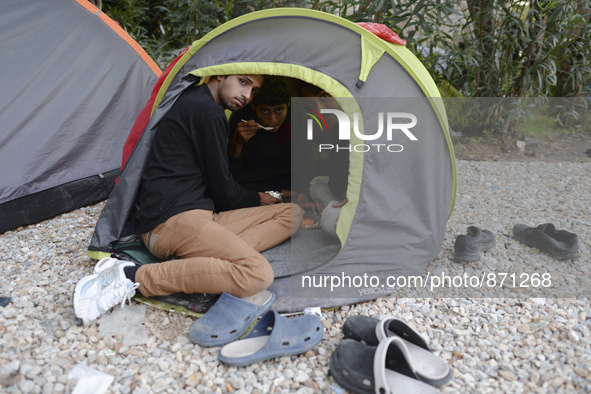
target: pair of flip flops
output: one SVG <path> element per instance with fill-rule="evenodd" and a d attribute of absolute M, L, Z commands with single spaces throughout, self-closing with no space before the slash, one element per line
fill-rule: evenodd
<path fill-rule="evenodd" d="M 317 316 L 307 315 L 290 318 L 284 317 L 274 310 L 269 310 L 275 298 L 275 294 L 267 290 L 252 297 L 246 298 L 238 298 L 227 293 L 223 293 L 213 307 L 205 314 L 194 322 L 189 331 L 189 338 L 192 342 L 206 347 L 223 346 L 218 354 L 218 359 L 227 364 L 239 366 L 247 365 L 276 357 L 301 354 L 315 347 L 323 338 L 323 327 Z M 259 316 L 259 320 L 247 335 L 239 339 Z"/>
<path fill-rule="evenodd" d="M 343 332 L 346 339 L 338 345 L 331 355 L 330 362 L 331 373 L 337 382 L 344 388 L 353 393 L 438 393 L 434 386 L 440 387 L 451 379 L 453 372 L 446 362 L 433 354 L 424 338 L 416 331 L 403 321 L 395 318 L 380 320 L 365 316 L 351 316 L 343 326 Z"/>

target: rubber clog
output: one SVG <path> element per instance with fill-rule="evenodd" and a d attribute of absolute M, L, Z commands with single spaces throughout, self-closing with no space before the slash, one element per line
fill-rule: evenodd
<path fill-rule="evenodd" d="M 404 341 L 407 349 L 409 362 L 413 365 L 417 378 L 422 381 L 434 386 L 440 386 L 448 382 L 453 375 L 453 371 L 444 360 L 436 356 L 430 349 L 426 340 L 415 330 L 402 320 L 395 318 L 390 318 L 381 320 L 366 316 L 360 315 L 349 317 L 343 326 L 343 332 L 345 337 L 374 346 L 391 337 L 397 337 Z"/>
<path fill-rule="evenodd" d="M 277 357 L 295 355 L 304 353 L 318 345 L 322 339 L 324 331 L 320 320 L 315 315 L 306 315 L 289 318 L 281 316 L 278 312 L 271 310 L 263 315 L 249 333 L 243 339 L 227 344 L 221 348 L 218 354 L 219 360 L 229 365 L 242 366 L 247 365 Z"/>
<path fill-rule="evenodd" d="M 350 392 L 361 394 L 379 393 L 384 394 L 392 393 L 433 394 L 440 392 L 432 386 L 417 379 L 413 366 L 410 361 L 405 343 L 400 337 L 390 337 L 380 342 L 378 346 L 372 346 L 350 339 L 346 339 L 339 344 L 330 356 L 330 371 L 338 384 Z"/>
<path fill-rule="evenodd" d="M 275 296 L 273 292 L 266 290 L 246 300 L 233 296 L 224 292 L 212 307 L 200 318 L 195 321 L 190 328 L 188 336 L 191 341 L 196 344 L 207 347 L 220 346 L 224 345 L 237 339 L 244 334 L 255 320 L 259 316 L 269 309 L 275 300 Z"/>

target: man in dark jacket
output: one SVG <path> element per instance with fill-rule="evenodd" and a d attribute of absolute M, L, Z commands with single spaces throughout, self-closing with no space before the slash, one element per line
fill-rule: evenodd
<path fill-rule="evenodd" d="M 236 111 L 248 104 L 263 82 L 263 75 L 228 75 L 211 77 L 207 83 L 189 88 L 182 94 L 158 125 L 142 177 L 142 184 L 138 199 L 139 211 L 139 229 L 147 249 L 165 262 L 137 267 L 133 263 L 116 260 L 108 262 L 101 272 L 84 278 L 75 286 L 74 305 L 76 314 L 86 325 L 114 306 L 132 297 L 137 289 L 145 296 L 168 295 L 176 292 L 217 294 L 225 292 L 238 297 L 252 296 L 264 290 L 272 283 L 274 276 L 270 263 L 259 253 L 286 240 L 299 228 L 302 216 L 299 207 L 291 204 L 276 204 L 280 201 L 266 193 L 248 191 L 235 182 L 229 171 L 227 155 L 228 137 L 228 124 L 224 110 Z M 172 255 L 178 259 L 168 260 Z"/>

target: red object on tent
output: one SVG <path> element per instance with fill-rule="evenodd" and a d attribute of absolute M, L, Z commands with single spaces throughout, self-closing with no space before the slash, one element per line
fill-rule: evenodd
<path fill-rule="evenodd" d="M 130 156 L 138 141 L 149 122 L 155 100 L 162 85 L 171 70 L 184 54 L 189 50 L 190 46 L 189 46 L 169 64 L 159 77 L 155 84 L 148 102 L 138 115 L 126 140 L 123 149 L 121 170 L 123 170 Z"/>
<path fill-rule="evenodd" d="M 356 25 L 358 25 L 364 28 L 377 36 L 382 39 L 389 42 L 403 46 L 406 45 L 407 41 L 402 39 L 390 28 L 385 25 L 376 23 L 360 22 Z"/>

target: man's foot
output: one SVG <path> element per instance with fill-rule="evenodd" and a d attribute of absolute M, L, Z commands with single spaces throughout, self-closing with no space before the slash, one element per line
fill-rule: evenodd
<path fill-rule="evenodd" d="M 134 283 L 125 276 L 124 269 L 126 267 L 136 265 L 132 262 L 119 260 L 110 267 L 102 269 L 99 273 L 87 276 L 81 279 L 75 287 L 73 303 L 76 319 L 78 325 L 88 325 L 120 302 L 123 308 L 126 300 L 130 302 L 131 298 L 135 295 L 135 290 L 139 287 L 139 283 Z"/>

